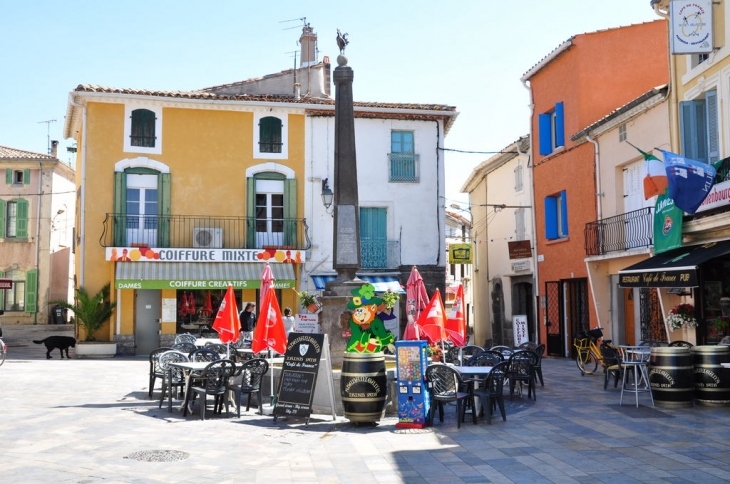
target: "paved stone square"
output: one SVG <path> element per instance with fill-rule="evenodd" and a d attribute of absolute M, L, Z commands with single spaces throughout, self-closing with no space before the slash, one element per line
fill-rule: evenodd
<path fill-rule="evenodd" d="M 545 387 L 538 387 L 536 403 L 521 396 L 507 397 L 507 422 L 497 418 L 488 426 L 483 418 L 475 426 L 469 417 L 457 430 L 454 407 L 447 407 L 445 421 L 427 429 L 397 429 L 395 417 L 382 420 L 377 427 L 355 427 L 343 418 L 315 415 L 306 427 L 303 421 L 278 421 L 249 412 L 240 417 L 212 416 L 201 422 L 198 413 L 184 418 L 178 411 L 171 413 L 147 396 L 149 363 L 146 358 L 76 360 L 45 359 L 45 347 L 32 344 L 10 348 L 9 358 L 0 369 L 0 434 L 3 446 L 0 456 L 0 480 L 4 483 L 267 483 L 401 482 L 408 483 L 591 483 L 715 483 L 730 481 L 730 407 L 696 407 L 684 409 L 652 408 L 645 394 L 638 410 L 630 404 L 618 408 L 619 392 L 611 386 L 603 391 L 603 374 L 581 377 L 573 360 L 544 358 Z"/>

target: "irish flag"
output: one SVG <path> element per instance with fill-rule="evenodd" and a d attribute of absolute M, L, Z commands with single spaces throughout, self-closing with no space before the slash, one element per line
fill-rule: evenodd
<path fill-rule="evenodd" d="M 644 195 L 646 200 L 654 196 L 664 194 L 668 186 L 668 180 L 664 164 L 657 158 L 651 154 L 645 152 L 634 146 L 642 155 L 645 161 L 645 175 L 643 179 L 643 183 Z"/>

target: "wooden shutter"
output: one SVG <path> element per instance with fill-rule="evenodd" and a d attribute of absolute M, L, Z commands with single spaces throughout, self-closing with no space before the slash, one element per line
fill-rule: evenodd
<path fill-rule="evenodd" d="M 6 184 L 13 184 L 13 170 L 9 168 L 7 168 L 6 171 Z"/>
<path fill-rule="evenodd" d="M 564 104 L 561 102 L 555 104 L 555 139 L 556 147 L 560 147 L 565 146 L 564 131 Z"/>
<path fill-rule="evenodd" d="M 21 238 L 28 238 L 28 209 L 29 205 L 27 200 L 23 199 L 17 199 L 17 208 L 16 231 L 16 237 Z"/>
<path fill-rule="evenodd" d="M 551 117 L 551 114 L 540 114 L 538 117 L 539 145 L 539 154 L 546 155 L 552 153 Z"/>
<path fill-rule="evenodd" d="M 545 223 L 545 233 L 547 239 L 551 240 L 559 238 L 557 223 L 557 199 L 554 197 L 547 197 L 544 199 L 545 207 L 544 205 Z"/>
<path fill-rule="evenodd" d="M 705 92 L 707 126 L 707 163 L 713 163 L 719 160 L 719 130 L 718 121 L 717 98 L 717 91 L 714 90 Z"/>
<path fill-rule="evenodd" d="M 284 245 L 290 247 L 299 247 L 297 239 L 297 188 L 296 179 L 285 179 L 284 184 Z"/>
<path fill-rule="evenodd" d="M 25 312 L 29 313 L 33 313 L 37 312 L 37 295 L 38 289 L 37 284 L 38 280 L 37 275 L 37 270 L 33 269 L 28 271 L 26 274 L 25 291 Z"/>
<path fill-rule="evenodd" d="M 23 183 L 26 184 L 30 184 L 31 173 L 30 169 L 24 169 L 23 176 Z"/>
<path fill-rule="evenodd" d="M 122 172 L 114 172 L 114 246 L 121 247 L 126 245 L 126 173 Z"/>
<path fill-rule="evenodd" d="M 246 205 L 245 209 L 246 217 L 246 248 L 252 249 L 255 248 L 256 243 L 256 232 L 255 228 L 256 218 L 256 182 L 254 177 L 249 177 L 246 181 Z"/>
<path fill-rule="evenodd" d="M 5 236 L 5 225 L 6 207 L 6 203 L 4 200 L 0 200 L 0 238 L 4 238 Z"/>
<path fill-rule="evenodd" d="M 707 141 L 705 111 L 705 100 L 680 101 L 680 138 L 681 154 L 694 160 L 707 162 L 707 150 L 706 152 Z"/>
<path fill-rule="evenodd" d="M 170 227 L 171 205 L 171 177 L 169 173 L 162 173 L 158 175 L 158 220 L 157 241 L 159 247 L 170 247 Z"/>

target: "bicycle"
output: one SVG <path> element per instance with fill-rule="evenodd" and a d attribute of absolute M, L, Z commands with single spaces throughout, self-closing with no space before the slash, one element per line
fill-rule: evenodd
<path fill-rule="evenodd" d="M 574 340 L 574 345 L 578 353 L 576 359 L 576 363 L 581 372 L 582 376 L 594 374 L 597 371 L 599 363 L 603 366 L 603 358 L 600 350 L 597 344 L 598 340 L 603 337 L 602 329 L 597 327 L 588 331 L 579 331 Z M 606 343 L 610 343 L 610 340 L 606 340 Z"/>
<path fill-rule="evenodd" d="M 4 342 L 1 337 L 2 335 L 2 331 L 0 328 L 0 366 L 4 363 L 6 356 L 7 349 L 7 345 Z"/>

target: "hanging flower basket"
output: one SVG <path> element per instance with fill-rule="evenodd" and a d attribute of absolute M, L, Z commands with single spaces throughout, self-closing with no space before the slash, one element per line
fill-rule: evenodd
<path fill-rule="evenodd" d="M 676 306 L 670 310 L 670 313 L 666 321 L 668 328 L 673 331 L 685 328 L 697 328 L 698 323 L 695 317 L 695 309 L 693 305 L 688 303 L 684 303 Z"/>
<path fill-rule="evenodd" d="M 393 292 L 390 289 L 384 293 L 381 298 L 386 309 L 392 309 L 400 298 L 400 294 Z"/>
<path fill-rule="evenodd" d="M 305 291 L 301 292 L 297 292 L 298 296 L 301 307 L 306 309 L 312 313 L 316 313 L 320 309 L 320 305 L 318 304 L 314 295 L 312 295 Z"/>

